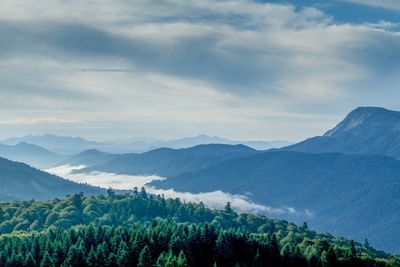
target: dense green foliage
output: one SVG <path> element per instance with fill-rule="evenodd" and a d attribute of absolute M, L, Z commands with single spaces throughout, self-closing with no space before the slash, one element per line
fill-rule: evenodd
<path fill-rule="evenodd" d="M 305 225 L 300 227 L 285 221 L 267 219 L 266 217 L 246 214 L 237 214 L 228 207 L 223 211 L 216 211 L 205 208 L 203 204 L 183 203 L 178 199 L 166 199 L 148 194 L 142 189 L 131 194 L 117 195 L 110 190 L 107 196 L 95 196 L 72 195 L 63 200 L 43 201 L 5 202 L 0 204 L 0 232 L 0 266 L 182 266 L 339 266 L 400 266 L 396 258 L 343 238 L 336 238 L 328 234 L 319 236 Z"/>

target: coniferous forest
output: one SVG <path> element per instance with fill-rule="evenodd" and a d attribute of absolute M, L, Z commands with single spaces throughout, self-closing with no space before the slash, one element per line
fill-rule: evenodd
<path fill-rule="evenodd" d="M 235 213 L 227 202 L 225 210 L 218 211 L 205 208 L 203 204 L 185 203 L 177 199 L 167 199 L 162 196 L 153 196 L 142 189 L 126 194 L 116 194 L 111 189 L 106 196 L 86 196 L 82 194 L 70 195 L 63 199 L 56 199 L 48 201 L 21 201 L 1 202 L 0 207 L 0 266 L 169 266 L 283 266 L 400 266 L 400 261 L 398 257 L 374 250 L 366 243 L 362 244 L 343 238 L 338 238 L 328 234 L 319 234 L 309 229 L 305 222 L 301 227 L 282 220 L 272 220 L 263 216 Z"/>

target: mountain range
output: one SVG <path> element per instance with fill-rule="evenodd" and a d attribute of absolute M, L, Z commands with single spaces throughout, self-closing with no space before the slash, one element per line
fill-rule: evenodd
<path fill-rule="evenodd" d="M 397 156 L 400 150 L 397 146 L 397 141 L 400 135 L 400 113 L 380 108 L 362 107 L 354 110 L 341 122 L 322 136 L 314 137 L 294 145 L 267 151 L 258 151 L 245 146 L 213 145 L 205 145 L 184 149 L 160 149 L 141 154 L 112 155 L 110 160 L 92 164 L 78 172 L 97 171 L 130 174 L 157 174 L 168 178 L 162 181 L 154 181 L 151 185 L 162 188 L 195 193 L 219 190 L 235 194 L 245 194 L 252 200 L 265 205 L 291 207 L 297 210 L 308 210 L 314 215 L 302 218 L 319 231 L 327 231 L 361 240 L 368 237 L 371 243 L 380 248 L 390 251 L 399 251 L 400 243 L 400 236 L 392 233 L 400 233 L 400 217 L 395 215 L 400 206 L 399 196 L 400 190 L 400 166 Z M 296 218 L 287 217 L 292 220 Z"/>
<path fill-rule="evenodd" d="M 236 141 L 215 136 L 201 135 L 190 137 L 186 137 L 178 139 L 166 141 L 144 138 L 122 140 L 107 142 L 101 142 L 89 141 L 81 137 L 59 136 L 51 134 L 45 134 L 43 135 L 29 135 L 22 137 L 14 137 L 2 140 L 0 143 L 7 145 L 16 145 L 20 143 L 27 143 L 39 146 L 54 153 L 62 155 L 75 155 L 85 150 L 96 149 L 106 152 L 119 154 L 124 153 L 141 153 L 160 148 L 187 148 L 198 145 L 207 144 L 231 144 L 229 145 L 241 144 L 260 150 L 264 150 L 274 148 L 278 148 L 292 144 L 287 141 Z"/>
<path fill-rule="evenodd" d="M 400 164 L 399 160 L 400 112 L 371 107 L 362 107 L 351 111 L 341 123 L 321 136 L 314 137 L 299 143 L 281 148 L 261 151 L 242 145 L 220 144 L 205 144 L 187 148 L 160 148 L 142 153 L 114 154 L 91 149 L 61 161 L 65 165 L 83 165 L 87 167 L 76 171 L 85 173 L 95 171 L 135 175 L 151 175 L 155 174 L 168 178 L 162 181 L 153 181 L 151 185 L 160 188 L 196 193 L 220 190 L 228 193 L 245 195 L 251 200 L 264 205 L 275 207 L 290 207 L 294 212 L 309 211 L 302 217 L 292 217 L 288 214 L 276 215 L 292 220 L 305 220 L 314 228 L 320 231 L 328 231 L 340 235 L 345 235 L 360 241 L 367 237 L 372 245 L 390 252 L 399 252 L 400 242 L 400 217 L 396 215 L 400 207 Z M 8 191 L 2 194 L 6 199 L 12 187 L 8 187 Z M 186 139 L 181 144 L 190 145 L 190 140 Z M 33 192 L 32 197 L 39 196 Z M 213 139 L 213 143 L 219 140 Z"/>

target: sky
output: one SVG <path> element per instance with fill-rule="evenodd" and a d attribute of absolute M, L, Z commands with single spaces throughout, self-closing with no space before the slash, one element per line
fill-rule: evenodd
<path fill-rule="evenodd" d="M 400 0 L 351 0 L 321 1 L 314 0 L 260 1 L 237 0 L 227 1 L 201 0 L 118 0 L 114 1 L 96 0 L 79 1 L 75 0 L 1 0 L 0 6 L 0 138 L 30 134 L 50 133 L 85 137 L 94 140 L 103 140 L 138 137 L 169 139 L 200 134 L 216 135 L 238 140 L 299 140 L 322 133 L 331 128 L 356 106 L 377 106 L 400 110 Z"/>

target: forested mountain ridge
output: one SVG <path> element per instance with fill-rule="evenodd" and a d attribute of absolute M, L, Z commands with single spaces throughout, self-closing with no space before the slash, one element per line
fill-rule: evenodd
<path fill-rule="evenodd" d="M 400 112 L 376 107 L 359 107 L 349 113 L 342 122 L 332 129 L 328 131 L 322 136 L 314 137 L 293 145 L 281 149 L 288 150 L 314 153 L 337 152 L 349 154 L 377 154 L 390 156 L 400 160 Z"/>
<path fill-rule="evenodd" d="M 293 207 L 298 210 L 308 209 L 315 215 L 309 218 L 305 216 L 301 220 L 308 220 L 313 227 L 321 231 L 326 231 L 360 240 L 368 237 L 374 246 L 391 251 L 398 251 L 400 228 L 396 214 L 400 207 L 400 200 L 398 196 L 400 189 L 400 162 L 390 157 L 370 155 L 348 155 L 335 153 L 325 154 L 316 154 L 287 151 L 272 151 L 229 160 L 195 172 L 187 173 L 161 181 L 153 181 L 151 185 L 163 189 L 173 188 L 178 191 L 196 193 L 220 190 L 234 194 L 248 195 L 255 202 L 274 207 Z M 278 216 L 291 220 L 300 220 L 298 216 L 294 217 L 289 214 L 282 214 Z"/>
<path fill-rule="evenodd" d="M 40 200 L 49 199 L 57 197 L 63 197 L 67 194 L 73 194 L 79 192 L 83 192 L 87 194 L 99 194 L 105 191 L 105 190 L 95 187 L 83 184 L 79 184 L 31 167 L 23 163 L 15 162 L 2 158 L 0 158 L 0 200 L 20 199 L 25 200 L 33 199 Z"/>
<path fill-rule="evenodd" d="M 60 166 L 64 165 L 77 166 L 89 166 L 87 167 L 103 164 L 113 159 L 117 155 L 105 152 L 100 151 L 96 149 L 90 149 L 82 152 L 76 155 L 70 157 L 63 161 L 58 164 Z"/>
<path fill-rule="evenodd" d="M 308 229 L 306 224 L 300 227 L 285 221 L 267 219 L 266 217 L 246 214 L 237 214 L 230 209 L 229 202 L 224 211 L 208 210 L 203 204 L 183 203 L 178 199 L 166 199 L 161 196 L 148 195 L 143 189 L 130 194 L 116 195 L 110 189 L 107 196 L 85 196 L 77 194 L 62 200 L 5 202 L 0 205 L 2 215 L 0 228 L 3 233 L 14 233 L 0 235 L 0 265 L 15 266 L 185 266 L 201 267 L 214 266 L 336 266 L 400 266 L 399 259 L 373 249 L 367 244 L 363 245 L 344 238 L 337 238 L 328 234 L 320 235 Z"/>
<path fill-rule="evenodd" d="M 191 172 L 205 168 L 217 163 L 234 158 L 260 153 L 261 152 L 243 145 L 232 145 L 211 144 L 207 145 L 200 145 L 190 148 L 178 149 L 162 148 L 139 154 L 123 154 L 111 156 L 111 159 L 104 163 L 95 165 L 75 171 L 82 173 L 94 171 L 99 171 L 123 174 L 140 175 L 150 175 L 157 174 L 161 176 L 171 177 L 179 175 L 187 172 Z"/>

